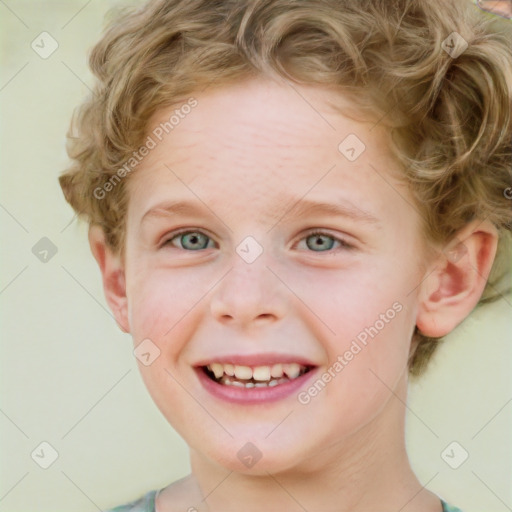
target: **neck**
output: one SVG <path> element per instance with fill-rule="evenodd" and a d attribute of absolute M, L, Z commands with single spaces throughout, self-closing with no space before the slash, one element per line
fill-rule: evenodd
<path fill-rule="evenodd" d="M 405 415 L 406 383 L 404 378 L 404 383 L 390 399 L 383 410 L 369 423 L 350 436 L 334 444 L 327 444 L 313 456 L 286 470 L 274 473 L 269 469 L 260 471 L 257 476 L 230 471 L 199 453 L 191 450 L 191 460 L 192 474 L 189 482 L 198 491 L 193 510 L 213 512 L 229 512 L 242 509 L 246 512 L 273 511 L 299 512 L 315 510 L 343 512 L 383 512 L 399 510 L 403 512 L 418 511 L 441 512 L 439 498 L 423 489 L 410 467 L 405 448 Z"/>

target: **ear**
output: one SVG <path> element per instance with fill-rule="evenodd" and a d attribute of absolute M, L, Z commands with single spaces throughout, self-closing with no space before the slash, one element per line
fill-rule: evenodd
<path fill-rule="evenodd" d="M 496 254 L 498 239 L 498 233 L 496 228 L 491 222 L 474 220 L 460 230 L 434 261 L 420 287 L 416 324 L 421 334 L 431 337 L 442 337 L 450 332 L 469 315 L 479 301 L 485 287 Z"/>
<path fill-rule="evenodd" d="M 92 253 L 98 264 L 102 275 L 103 287 L 107 303 L 113 313 L 118 325 L 123 332 L 129 333 L 128 312 L 124 268 L 120 256 L 115 255 L 107 244 L 103 229 L 97 225 L 90 225 L 88 235 L 89 243 Z"/>

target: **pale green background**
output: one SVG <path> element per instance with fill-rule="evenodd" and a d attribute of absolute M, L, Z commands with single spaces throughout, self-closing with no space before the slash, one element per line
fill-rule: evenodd
<path fill-rule="evenodd" d="M 106 307 L 98 269 L 88 249 L 85 226 L 77 223 L 58 186 L 57 175 L 68 165 L 63 143 L 73 109 L 85 95 L 93 80 L 86 64 L 86 53 L 100 33 L 104 15 L 114 1 L 84 0 L 48 2 L 4 0 L 0 2 L 2 69 L 0 81 L 1 128 L 1 159 L 0 218 L 3 244 L 0 283 L 0 306 L 2 314 L 0 425 L 1 447 L 0 512 L 64 511 L 89 512 L 120 504 L 189 473 L 187 447 L 167 423 L 146 393 L 133 355 L 131 338 L 119 330 Z M 465 322 L 440 350 L 425 378 L 411 388 L 408 421 L 408 442 L 412 462 L 423 484 L 468 512 L 505 512 L 512 509 L 512 392 L 511 297 L 478 312 Z M 469 458 L 458 470 L 451 469 L 439 455 L 455 439 L 469 452 Z M 57 40 L 60 47 L 45 61 L 31 49 L 31 42 L 44 30 Z M 45 471 L 29 455 L 44 440 L 58 450 L 59 458 Z M 47 263 L 40 262 L 30 250 L 45 235 L 59 248 L 57 254 Z"/>

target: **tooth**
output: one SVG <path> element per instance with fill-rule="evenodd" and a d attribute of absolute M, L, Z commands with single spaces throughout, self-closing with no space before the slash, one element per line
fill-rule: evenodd
<path fill-rule="evenodd" d="M 256 388 L 261 387 L 268 387 L 268 384 L 264 382 L 258 382 L 254 385 Z"/>
<path fill-rule="evenodd" d="M 269 387 L 272 387 L 278 385 L 279 382 L 276 380 L 271 380 L 268 384 Z"/>
<path fill-rule="evenodd" d="M 230 364 L 225 364 L 224 367 L 224 373 L 229 376 L 234 376 L 235 374 L 234 369 L 234 365 Z"/>
<path fill-rule="evenodd" d="M 252 382 L 248 382 L 246 383 L 245 384 L 245 388 L 251 388 L 255 387 L 255 384 Z"/>
<path fill-rule="evenodd" d="M 268 366 L 260 366 L 253 369 L 253 373 L 252 378 L 257 381 L 268 381 L 270 378 L 270 367 Z"/>
<path fill-rule="evenodd" d="M 233 381 L 229 384 L 236 387 L 244 387 L 246 386 L 242 383 L 238 381 Z"/>
<path fill-rule="evenodd" d="M 212 363 L 209 367 L 214 374 L 217 379 L 221 378 L 222 377 L 224 373 L 224 369 L 222 364 L 216 363 Z"/>
<path fill-rule="evenodd" d="M 279 378 L 283 376 L 283 365 L 281 364 L 276 364 L 272 366 L 271 371 L 271 376 L 275 378 Z"/>
<path fill-rule="evenodd" d="M 235 365 L 234 368 L 235 375 L 237 379 L 249 380 L 252 376 L 252 369 L 249 367 L 245 366 L 241 366 Z"/>
<path fill-rule="evenodd" d="M 289 364 L 283 365 L 283 370 L 290 379 L 293 379 L 299 376 L 301 367 L 298 363 L 293 363 Z"/>

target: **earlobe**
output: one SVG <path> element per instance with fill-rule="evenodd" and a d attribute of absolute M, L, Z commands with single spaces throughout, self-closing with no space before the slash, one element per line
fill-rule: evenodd
<path fill-rule="evenodd" d="M 89 228 L 88 238 L 91 251 L 99 266 L 102 277 L 104 293 L 107 302 L 115 318 L 118 325 L 123 332 L 129 333 L 128 310 L 126 291 L 125 274 L 123 265 L 120 256 L 114 254 L 109 246 L 107 245 L 103 229 L 97 225 L 91 225 Z"/>
<path fill-rule="evenodd" d="M 478 303 L 483 292 L 495 257 L 498 239 L 498 234 L 494 225 L 488 221 L 473 221 L 462 229 L 440 253 L 420 287 L 418 295 L 418 309 L 416 324 L 419 330 L 423 335 L 436 338 L 444 336 L 450 332 L 467 317 Z"/>

